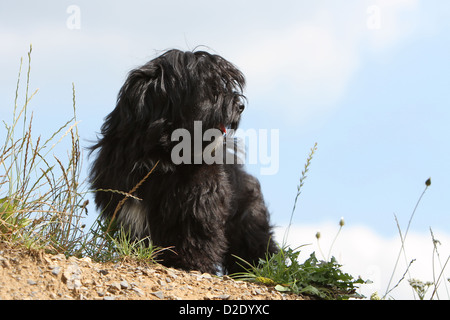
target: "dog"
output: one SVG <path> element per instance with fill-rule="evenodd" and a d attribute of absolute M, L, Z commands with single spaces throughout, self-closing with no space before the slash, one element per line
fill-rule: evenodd
<path fill-rule="evenodd" d="M 237 129 L 246 101 L 243 91 L 245 84 L 245 77 L 238 68 L 219 55 L 201 51 L 183 51 L 172 49 L 165 52 L 142 66 L 131 71 L 119 92 L 115 108 L 105 119 L 98 142 L 90 148 L 97 155 L 90 169 L 90 184 L 95 193 L 95 202 L 103 220 L 114 219 L 124 230 L 128 230 L 132 239 L 150 239 L 152 245 L 173 250 L 163 250 L 159 258 L 164 266 L 215 274 L 220 273 L 229 274 L 241 271 L 244 264 L 241 259 L 253 264 L 277 252 L 278 248 L 273 238 L 273 230 L 258 180 L 253 176 L 245 172 L 242 163 L 208 162 L 192 149 L 219 158 L 228 154 L 226 144 L 232 138 L 226 133 Z M 194 136 L 199 133 L 203 137 L 209 130 L 215 132 L 210 141 L 183 141 L 186 147 L 177 154 L 185 161 L 174 161 L 174 148 L 180 145 L 181 141 L 173 138 L 177 130 Z"/>

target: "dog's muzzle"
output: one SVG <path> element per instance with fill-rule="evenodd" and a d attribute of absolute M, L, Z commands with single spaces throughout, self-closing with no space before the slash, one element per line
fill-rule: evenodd
<path fill-rule="evenodd" d="M 227 131 L 226 127 L 222 124 L 220 126 L 220 130 L 224 136 L 226 135 Z"/>

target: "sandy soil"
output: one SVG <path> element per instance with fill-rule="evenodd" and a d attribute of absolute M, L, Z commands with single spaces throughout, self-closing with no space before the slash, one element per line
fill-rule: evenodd
<path fill-rule="evenodd" d="M 270 287 L 234 280 L 226 276 L 218 277 L 193 271 L 186 272 L 157 265 L 144 265 L 131 261 L 101 264 L 94 262 L 89 258 L 80 258 L 71 257 L 67 259 L 63 254 L 52 255 L 39 251 L 35 251 L 0 243 L 0 299 L 5 300 L 13 299 L 26 300 L 31 299 L 60 300 L 64 299 L 75 300 L 136 300 L 140 299 L 151 300 L 292 300 L 296 299 L 301 300 L 306 298 L 298 295 L 282 294 Z"/>

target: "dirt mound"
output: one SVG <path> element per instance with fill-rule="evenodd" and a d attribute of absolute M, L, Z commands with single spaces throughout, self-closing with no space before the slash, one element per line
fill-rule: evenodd
<path fill-rule="evenodd" d="M 241 281 L 236 281 L 226 276 L 218 277 L 208 274 L 202 274 L 198 272 L 186 272 L 157 265 L 141 265 L 131 261 L 126 261 L 118 263 L 99 263 L 91 261 L 88 257 L 79 259 L 74 257 L 66 258 L 63 254 L 53 255 L 47 254 L 42 251 L 34 251 L 23 248 L 13 247 L 4 243 L 0 243 L 0 299 L 33 299 L 108 300 L 135 300 L 139 299 L 152 300 L 253 300 L 284 300 L 305 299 L 297 295 L 282 294 L 272 288 Z"/>

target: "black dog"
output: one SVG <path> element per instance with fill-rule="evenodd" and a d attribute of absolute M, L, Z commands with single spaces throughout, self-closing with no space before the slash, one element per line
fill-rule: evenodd
<path fill-rule="evenodd" d="M 165 250 L 160 258 L 165 266 L 214 273 L 221 270 L 226 273 L 241 271 L 235 255 L 253 264 L 278 250 L 273 240 L 269 217 L 257 179 L 243 171 L 242 164 L 207 163 L 194 152 L 186 153 L 199 147 L 194 145 L 196 141 L 186 142 L 188 147 L 182 153 L 184 163 L 174 161 L 173 149 L 180 142 L 171 135 L 179 128 L 195 136 L 196 125 L 201 124 L 201 137 L 210 128 L 220 133 L 214 136 L 215 147 L 209 149 L 212 156 L 226 147 L 226 130 L 237 129 L 244 106 L 245 98 L 242 93 L 245 82 L 243 74 L 232 64 L 220 56 L 201 51 L 189 52 L 170 50 L 139 68 L 131 71 L 119 93 L 116 107 L 107 117 L 101 129 L 102 137 L 91 149 L 99 151 L 91 169 L 91 182 L 93 190 L 106 189 L 127 192 L 133 191 L 133 197 L 128 197 L 124 202 L 124 196 L 118 192 L 96 191 L 95 200 L 103 218 L 115 218 L 136 239 L 150 238 L 153 244 L 160 247 L 172 247 L 173 251 Z M 201 141 L 200 152 L 212 144 Z"/>

